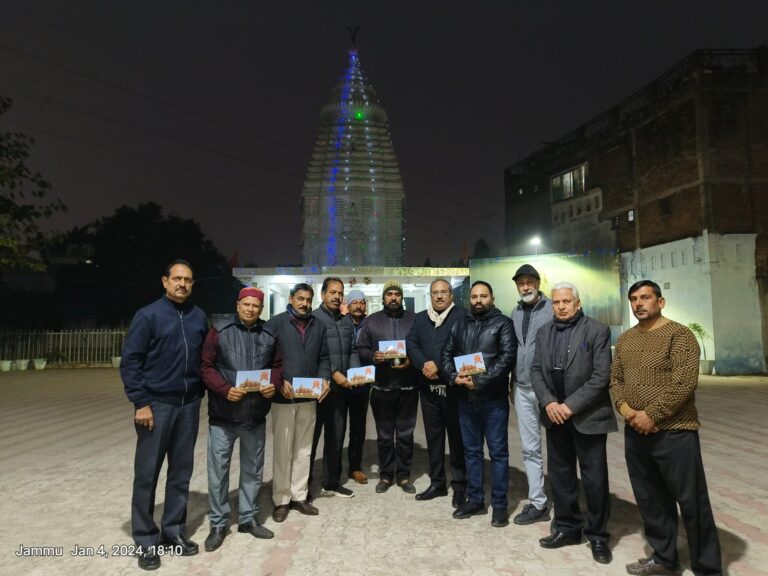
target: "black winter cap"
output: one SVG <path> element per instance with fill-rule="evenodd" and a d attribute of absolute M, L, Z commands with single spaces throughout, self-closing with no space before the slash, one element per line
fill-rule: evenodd
<path fill-rule="evenodd" d="M 540 280 L 540 276 L 536 269 L 532 266 L 528 264 L 525 264 L 519 267 L 512 279 L 515 281 L 521 276 L 527 275 L 533 277 L 538 280 Z"/>

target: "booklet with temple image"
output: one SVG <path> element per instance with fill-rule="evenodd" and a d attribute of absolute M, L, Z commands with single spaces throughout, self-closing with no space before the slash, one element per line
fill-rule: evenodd
<path fill-rule="evenodd" d="M 322 378 L 294 377 L 292 383 L 293 394 L 295 398 L 303 398 L 316 399 L 320 397 L 323 389 L 323 383 Z"/>
<path fill-rule="evenodd" d="M 242 389 L 247 392 L 259 392 L 262 388 L 270 385 L 271 373 L 271 369 L 266 369 L 262 370 L 242 371 L 237 371 L 236 376 L 236 387 Z"/>
<path fill-rule="evenodd" d="M 387 341 L 379 341 L 378 346 L 379 351 L 384 352 L 386 357 L 394 359 L 399 358 L 406 358 L 406 344 L 405 340 L 389 340 Z"/>
<path fill-rule="evenodd" d="M 464 376 L 485 373 L 486 369 L 482 353 L 479 352 L 470 354 L 454 357 L 454 363 L 456 368 L 460 375 Z"/>
<path fill-rule="evenodd" d="M 375 366 L 365 366 L 357 368 L 351 368 L 347 370 L 347 379 L 353 387 L 375 382 Z"/>

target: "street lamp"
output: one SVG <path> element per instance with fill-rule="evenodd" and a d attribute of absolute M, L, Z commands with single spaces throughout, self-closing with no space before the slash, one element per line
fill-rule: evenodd
<path fill-rule="evenodd" d="M 539 236 L 535 236 L 529 240 L 529 244 L 535 247 L 535 255 L 538 255 L 538 249 L 541 244 L 541 239 Z"/>

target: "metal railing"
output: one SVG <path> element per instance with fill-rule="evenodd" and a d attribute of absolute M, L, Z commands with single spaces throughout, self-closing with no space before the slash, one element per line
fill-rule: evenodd
<path fill-rule="evenodd" d="M 0 360 L 45 359 L 49 365 L 102 365 L 110 364 L 113 358 L 121 355 L 126 329 L 107 329 L 101 330 L 37 331 L 0 331 Z"/>

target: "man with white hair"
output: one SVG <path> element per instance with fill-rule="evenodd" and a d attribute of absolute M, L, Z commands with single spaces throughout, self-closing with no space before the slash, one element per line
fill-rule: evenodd
<path fill-rule="evenodd" d="M 612 554 L 608 545 L 609 534 L 606 530 L 610 507 L 606 447 L 607 433 L 618 430 L 613 412 L 609 392 L 611 360 L 609 327 L 583 314 L 577 287 L 570 283 L 564 282 L 553 285 L 551 296 L 554 318 L 537 332 L 535 353 L 531 370 L 532 384 L 541 407 L 541 420 L 547 431 L 547 455 L 549 476 L 554 502 L 554 516 L 550 535 L 539 540 L 541 547 L 550 548 L 581 544 L 583 534 L 590 541 L 594 561 L 605 564 L 612 562 Z M 579 508 L 577 462 L 587 503 L 586 523 Z"/>

